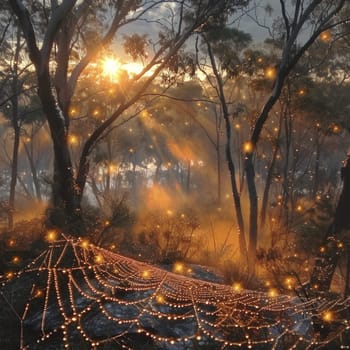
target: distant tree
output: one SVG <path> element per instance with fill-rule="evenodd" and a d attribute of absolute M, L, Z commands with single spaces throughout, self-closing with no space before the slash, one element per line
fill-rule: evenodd
<path fill-rule="evenodd" d="M 169 63 L 192 33 L 200 30 L 207 20 L 227 11 L 231 11 L 246 1 L 219 1 L 214 4 L 210 1 L 188 1 L 176 2 L 175 12 L 169 8 L 171 27 L 160 32 L 158 41 L 154 42 L 155 54 L 149 58 L 142 72 L 131 79 L 126 99 L 122 101 L 101 125 L 97 127 L 85 141 L 82 151 L 78 168 L 74 176 L 68 140 L 70 120 L 69 109 L 78 79 L 87 66 L 103 48 L 108 46 L 112 41 L 116 32 L 125 25 L 150 16 L 150 10 L 172 2 L 135 1 L 131 0 L 120 2 L 96 2 L 89 0 L 81 1 L 63 0 L 62 2 L 52 1 L 49 8 L 45 7 L 46 2 L 41 3 L 35 8 L 42 11 L 34 15 L 33 9 L 20 0 L 8 0 L 18 19 L 26 39 L 29 56 L 35 67 L 38 81 L 38 92 L 50 129 L 54 151 L 53 208 L 59 209 L 63 216 L 63 220 L 56 221 L 51 217 L 55 225 L 73 225 L 75 233 L 83 232 L 80 204 L 89 168 L 89 156 L 93 148 L 102 136 L 119 117 L 139 99 L 152 82 Z M 136 56 L 135 49 L 139 50 L 138 55 L 144 56 L 145 38 L 137 37 L 137 45 L 133 46 L 132 53 Z M 40 31 L 34 22 L 39 17 L 46 21 L 44 33 Z M 104 35 L 97 32 L 96 25 L 104 29 Z M 107 11 L 111 21 L 106 21 L 104 15 Z M 54 57 L 56 63 L 53 67 L 50 62 Z M 150 76 L 145 76 L 146 72 L 151 72 Z M 163 30 L 166 24 L 162 22 Z"/>
<path fill-rule="evenodd" d="M 282 48 L 279 61 L 277 67 L 271 67 L 271 78 L 273 78 L 273 88 L 271 93 L 256 119 L 250 138 L 250 146 L 245 155 L 245 170 L 250 202 L 249 224 L 249 246 L 248 253 L 251 260 L 250 266 L 254 266 L 258 239 L 258 197 L 255 182 L 255 174 L 253 156 L 262 131 L 267 120 L 271 110 L 278 100 L 281 94 L 285 81 L 300 59 L 308 49 L 322 33 L 343 23 L 344 19 L 337 17 L 338 14 L 346 4 L 345 0 L 334 1 L 331 5 L 328 1 L 316 0 L 310 1 L 298 0 L 293 4 L 287 6 L 286 1 L 281 0 L 282 22 L 283 33 L 281 32 L 280 39 L 282 44 Z M 305 28 L 312 23 L 311 29 L 308 33 L 306 38 L 299 42 L 300 36 Z"/>
<path fill-rule="evenodd" d="M 203 51 L 206 52 L 209 58 L 210 66 L 214 79 L 202 68 L 202 72 L 207 76 L 208 84 L 212 86 L 221 107 L 221 112 L 225 125 L 226 136 L 225 151 L 225 155 L 230 177 L 231 188 L 235 211 L 238 229 L 238 237 L 241 259 L 246 261 L 247 255 L 247 247 L 245 235 L 245 230 L 240 195 L 236 179 L 237 175 L 232 150 L 232 126 L 231 115 L 225 91 L 225 82 L 231 78 L 243 73 L 241 52 L 250 43 L 251 39 L 250 35 L 238 30 L 234 28 L 227 27 L 225 21 L 220 22 L 215 22 L 207 27 L 201 35 L 203 43 Z M 220 156 L 218 151 L 218 158 Z"/>

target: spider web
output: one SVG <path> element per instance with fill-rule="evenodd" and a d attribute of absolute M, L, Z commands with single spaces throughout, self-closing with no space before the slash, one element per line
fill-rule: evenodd
<path fill-rule="evenodd" d="M 18 340 L 20 349 L 47 349 L 50 344 L 60 344 L 67 349 L 84 348 L 114 349 L 118 348 L 145 349 L 149 346 L 153 349 L 188 349 L 208 346 L 212 349 L 317 349 L 330 344 L 346 349 L 350 329 L 349 320 L 350 298 L 329 300 L 318 298 L 306 300 L 288 296 L 269 296 L 265 293 L 246 290 L 238 291 L 229 286 L 194 279 L 169 272 L 106 250 L 80 240 L 66 238 L 55 242 L 13 279 L 2 284 L 1 294 L 18 318 L 19 328 Z M 20 280 L 20 299 L 24 301 L 20 306 L 12 305 L 9 299 Z"/>

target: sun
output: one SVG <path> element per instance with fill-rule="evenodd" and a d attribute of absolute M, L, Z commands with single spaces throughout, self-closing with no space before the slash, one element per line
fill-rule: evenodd
<path fill-rule="evenodd" d="M 112 57 L 107 57 L 102 61 L 103 75 L 104 75 L 108 77 L 112 80 L 116 78 L 121 68 L 121 63 L 116 59 Z"/>

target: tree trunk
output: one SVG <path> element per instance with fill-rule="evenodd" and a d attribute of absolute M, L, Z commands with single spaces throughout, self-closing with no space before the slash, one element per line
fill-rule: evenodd
<path fill-rule="evenodd" d="M 79 235 L 84 234 L 84 226 L 82 220 L 80 203 L 81 199 L 81 195 L 78 191 L 74 181 L 72 165 L 68 142 L 68 132 L 65 119 L 53 95 L 48 67 L 44 67 L 38 74 L 38 93 L 42 103 L 43 109 L 47 117 L 53 143 L 54 155 L 54 168 L 52 198 L 52 207 L 49 213 L 49 224 L 63 228 L 73 235 Z"/>
<path fill-rule="evenodd" d="M 206 41 L 209 55 L 213 71 L 217 82 L 218 88 L 218 96 L 220 100 L 221 106 L 222 111 L 225 123 L 226 135 L 226 140 L 225 151 L 226 159 L 230 175 L 231 187 L 236 215 L 238 230 L 238 237 L 240 252 L 240 256 L 243 261 L 247 261 L 247 246 L 245 236 L 244 223 L 241 205 L 240 196 L 238 190 L 236 178 L 236 172 L 231 150 L 232 138 L 232 129 L 230 121 L 229 113 L 225 97 L 223 82 L 221 77 L 218 71 L 214 55 L 211 48 L 210 43 Z"/>
<path fill-rule="evenodd" d="M 262 229 L 264 227 L 266 222 L 267 208 L 269 199 L 269 195 L 272 182 L 273 178 L 273 174 L 275 167 L 279 146 L 280 145 L 276 144 L 274 149 L 272 158 L 268 171 L 266 179 L 261 205 L 261 215 L 260 213 L 261 221 L 261 225 Z"/>
<path fill-rule="evenodd" d="M 292 134 L 292 119 L 289 113 L 286 113 L 284 120 L 284 137 L 285 141 L 284 164 L 283 168 L 282 201 L 282 205 L 279 220 L 284 227 L 289 231 L 289 213 L 290 189 L 290 182 L 289 169 L 291 148 Z"/>
<path fill-rule="evenodd" d="M 341 170 L 341 174 L 343 182 L 343 187 L 336 209 L 333 222 L 328 231 L 318 254 L 315 259 L 315 263 L 310 280 L 310 287 L 320 292 L 327 292 L 330 287 L 334 273 L 338 263 L 339 257 L 343 250 L 344 244 L 343 242 L 339 241 L 338 236 L 344 229 L 350 229 L 350 157 L 348 157 Z"/>
<path fill-rule="evenodd" d="M 344 297 L 346 298 L 350 296 L 350 242 L 348 242 L 350 241 L 346 242 L 347 256 L 347 262 L 346 271 L 345 282 L 344 293 Z"/>
<path fill-rule="evenodd" d="M 317 127 L 315 136 L 316 140 L 316 154 L 314 170 L 313 185 L 312 193 L 312 197 L 315 198 L 316 197 L 319 185 L 319 169 L 320 169 L 319 165 L 320 163 L 321 145 L 319 134 L 319 130 Z"/>
<path fill-rule="evenodd" d="M 21 48 L 20 46 L 21 32 L 18 27 L 17 33 L 15 53 L 13 58 L 14 62 L 13 70 L 12 75 L 12 93 L 13 97 L 11 98 L 12 112 L 12 120 L 11 120 L 14 133 L 14 137 L 12 157 L 11 170 L 11 176 L 9 198 L 8 222 L 8 226 L 9 230 L 13 229 L 14 222 L 15 196 L 16 186 L 17 182 L 18 168 L 18 157 L 20 138 L 20 131 L 18 111 L 18 96 L 19 90 L 18 69 L 19 53 Z"/>
<path fill-rule="evenodd" d="M 18 169 L 18 156 L 20 136 L 20 129 L 17 123 L 17 115 L 18 111 L 14 104 L 12 104 L 13 108 L 13 118 L 12 123 L 13 121 L 14 136 L 13 151 L 12 155 L 11 174 L 10 188 L 9 199 L 8 222 L 8 229 L 11 230 L 13 229 L 14 221 L 15 199 L 15 194 L 17 181 Z M 15 104 L 17 105 L 17 101 Z M 17 97 L 14 98 L 17 99 Z"/>
<path fill-rule="evenodd" d="M 273 173 L 274 171 L 277 158 L 278 152 L 280 148 L 280 141 L 282 125 L 282 121 L 284 116 L 284 112 L 280 117 L 278 132 L 277 138 L 276 140 L 272 158 L 271 162 L 267 175 L 263 195 L 261 207 L 261 227 L 264 227 L 266 221 L 267 209 L 269 197 L 270 190 L 272 182 L 273 177 Z"/>
<path fill-rule="evenodd" d="M 42 200 L 42 197 L 40 183 L 38 177 L 36 166 L 35 166 L 32 152 L 30 152 L 26 143 L 23 143 L 25 151 L 27 156 L 31 171 L 32 175 L 33 183 L 34 185 L 36 198 L 40 201 Z"/>
<path fill-rule="evenodd" d="M 221 160 L 221 151 L 220 153 L 221 143 L 220 137 L 221 129 L 221 118 L 215 112 L 216 116 L 216 142 L 215 147 L 217 162 L 217 198 L 218 206 L 221 206 L 222 196 L 222 181 Z"/>
<path fill-rule="evenodd" d="M 186 181 L 186 193 L 188 194 L 190 193 L 191 177 L 191 160 L 188 160 L 187 163 Z"/>
<path fill-rule="evenodd" d="M 249 195 L 250 210 L 249 213 L 249 236 L 248 259 L 249 263 L 248 265 L 250 274 L 254 274 L 255 272 L 256 253 L 257 247 L 258 225 L 257 226 L 258 210 L 258 200 L 255 183 L 255 174 L 253 162 L 253 155 L 254 154 L 250 153 L 246 155 L 245 162 L 245 166 L 246 178 Z"/>

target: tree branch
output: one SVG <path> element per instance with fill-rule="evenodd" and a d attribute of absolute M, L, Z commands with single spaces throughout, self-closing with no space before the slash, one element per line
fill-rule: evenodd
<path fill-rule="evenodd" d="M 52 10 L 52 14 L 46 31 L 41 50 L 42 62 L 49 62 L 49 59 L 54 41 L 57 33 L 61 27 L 61 23 L 66 17 L 69 13 L 74 7 L 77 1 L 78 0 L 65 0 L 54 10 Z"/>
<path fill-rule="evenodd" d="M 29 56 L 31 60 L 38 69 L 41 63 L 40 52 L 36 42 L 36 38 L 32 22 L 31 21 L 30 16 L 28 11 L 23 4 L 21 0 L 8 0 L 10 6 L 16 15 L 18 19 L 23 33 L 26 40 L 29 52 Z"/>

